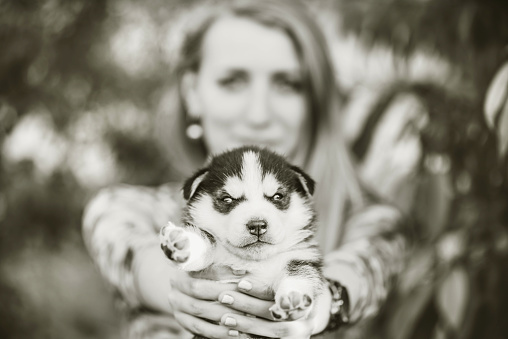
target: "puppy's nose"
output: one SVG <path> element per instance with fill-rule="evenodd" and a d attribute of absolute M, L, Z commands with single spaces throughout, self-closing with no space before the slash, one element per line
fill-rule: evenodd
<path fill-rule="evenodd" d="M 248 229 L 250 234 L 258 236 L 258 237 L 266 233 L 267 229 L 267 222 L 264 220 L 255 219 L 250 221 L 246 225 Z"/>

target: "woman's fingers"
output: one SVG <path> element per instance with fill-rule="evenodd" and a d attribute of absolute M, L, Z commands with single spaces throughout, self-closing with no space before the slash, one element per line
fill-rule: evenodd
<path fill-rule="evenodd" d="M 218 300 L 220 303 L 230 308 L 241 312 L 250 315 L 267 319 L 274 320 L 269 309 L 274 303 L 273 301 L 259 299 L 239 292 L 233 291 L 225 291 L 219 294 Z"/>
<path fill-rule="evenodd" d="M 251 279 L 242 279 L 238 284 L 238 290 L 244 293 L 255 297 L 259 299 L 268 300 L 273 301 L 275 293 L 271 287 L 264 284 Z"/>
<path fill-rule="evenodd" d="M 168 300 L 174 311 L 183 312 L 193 316 L 210 320 L 210 321 L 219 322 L 223 313 L 236 313 L 240 314 L 240 312 L 236 312 L 225 306 L 216 302 L 212 302 L 193 298 L 175 289 L 168 294 Z"/>
<path fill-rule="evenodd" d="M 272 317 L 263 311 L 256 310 L 251 306 L 250 312 L 245 312 L 245 305 L 255 304 L 258 307 L 266 307 L 266 311 L 269 307 L 261 306 L 265 303 L 274 304 L 265 300 L 259 300 L 244 294 L 236 292 L 224 292 L 221 295 L 223 301 L 225 296 L 230 296 L 238 299 L 231 302 L 230 307 L 248 314 L 236 314 L 235 312 L 224 314 L 221 318 L 221 324 L 237 330 L 241 333 L 246 333 L 263 336 L 276 338 L 293 337 L 303 338 L 310 337 L 311 334 L 319 333 L 324 330 L 329 321 L 330 313 L 331 293 L 326 290 L 316 298 L 313 309 L 306 319 L 301 318 L 308 313 L 304 311 L 297 311 L 290 316 L 290 321 L 272 321 Z M 258 317 L 248 317 L 249 313 Z M 226 300 L 232 301 L 227 297 Z M 263 314 L 266 316 L 259 315 Z"/>
<path fill-rule="evenodd" d="M 193 278 L 187 275 L 184 271 L 183 274 L 175 275 L 171 280 L 171 286 L 188 295 L 198 299 L 206 300 L 217 301 L 219 294 L 224 291 L 232 290 L 236 290 L 236 284 L 232 283 L 222 283 L 210 280 L 200 279 Z"/>
<path fill-rule="evenodd" d="M 227 339 L 234 338 L 248 338 L 236 329 L 230 328 L 223 326 L 214 324 L 188 314 L 181 312 L 175 312 L 174 315 L 175 318 L 185 329 L 194 334 L 209 338 L 217 338 L 221 339 L 223 338 Z"/>
<path fill-rule="evenodd" d="M 238 280 L 247 273 L 245 270 L 233 270 L 226 266 L 219 266 L 213 265 L 212 267 L 202 271 L 189 273 L 192 277 L 196 278 L 212 280 L 217 281 L 232 280 L 230 281 Z"/>
<path fill-rule="evenodd" d="M 311 322 L 305 321 L 275 322 L 263 319 L 251 317 L 230 313 L 222 315 L 221 324 L 231 329 L 237 330 L 240 333 L 250 333 L 248 334 L 263 336 L 271 338 L 281 338 L 297 336 L 300 338 L 305 338 L 310 337 L 312 330 Z"/>
<path fill-rule="evenodd" d="M 244 333 L 275 338 L 288 337 L 296 335 L 300 337 L 306 337 L 307 333 L 311 333 L 311 327 L 307 321 L 294 321 L 284 322 L 274 321 L 269 309 L 273 304 L 274 295 L 272 289 L 267 286 L 252 280 L 243 280 L 238 284 L 227 284 L 201 279 L 192 278 L 186 274 L 174 276 L 171 282 L 172 288 L 168 296 L 168 300 L 171 305 L 177 321 L 190 332 L 210 338 L 249 338 Z M 291 319 L 298 319 L 297 315 Z"/>
<path fill-rule="evenodd" d="M 219 294 L 218 301 L 227 306 L 235 310 L 242 312 L 246 314 L 271 320 L 274 320 L 269 309 L 274 304 L 274 291 L 268 286 L 251 279 L 242 279 L 238 284 L 238 291 L 224 291 Z"/>

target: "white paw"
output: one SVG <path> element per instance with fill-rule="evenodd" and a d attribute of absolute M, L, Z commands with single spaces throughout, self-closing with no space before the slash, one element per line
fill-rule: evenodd
<path fill-rule="evenodd" d="M 160 230 L 160 237 L 161 247 L 167 257 L 171 260 L 177 263 L 183 263 L 187 261 L 190 255 L 190 242 L 184 230 L 170 222 Z"/>
<path fill-rule="evenodd" d="M 296 291 L 291 291 L 287 293 L 276 294 L 275 303 L 270 309 L 272 316 L 276 319 L 281 320 L 285 320 L 289 318 L 292 313 L 299 311 L 310 311 L 313 301 L 312 297 L 307 294 Z"/>

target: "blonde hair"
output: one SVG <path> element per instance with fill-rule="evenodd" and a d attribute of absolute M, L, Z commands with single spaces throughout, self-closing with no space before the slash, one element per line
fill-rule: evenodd
<path fill-rule="evenodd" d="M 207 155 L 204 145 L 188 139 L 185 134 L 188 118 L 180 86 L 184 74 L 189 71 L 198 72 L 200 63 L 202 42 L 209 27 L 220 18 L 228 15 L 247 18 L 267 26 L 279 29 L 286 33 L 293 43 L 299 58 L 302 71 L 303 92 L 306 96 L 309 113 L 311 117 L 311 143 L 303 167 L 317 182 L 315 201 L 320 223 L 318 237 L 323 248 L 327 253 L 336 246 L 342 235 L 342 226 L 346 206 L 359 207 L 364 204 L 361 188 L 340 131 L 341 121 L 340 109 L 341 107 L 340 94 L 335 82 L 334 71 L 327 48 L 326 39 L 307 8 L 298 1 L 279 1 L 251 0 L 239 2 L 223 2 L 200 8 L 201 16 L 197 24 L 188 31 L 180 52 L 181 59 L 176 63 L 173 75 L 175 79 L 174 89 L 164 102 L 163 116 L 157 123 L 162 143 L 176 171 L 184 178 L 203 165 Z"/>

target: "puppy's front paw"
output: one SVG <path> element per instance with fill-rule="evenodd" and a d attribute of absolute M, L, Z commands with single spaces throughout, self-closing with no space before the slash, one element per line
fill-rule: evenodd
<path fill-rule="evenodd" d="M 312 297 L 307 294 L 296 291 L 290 291 L 290 292 L 276 295 L 275 303 L 270 309 L 272 316 L 276 319 L 281 320 L 285 320 L 289 318 L 292 314 L 296 312 L 301 311 L 305 313 L 305 311 L 310 311 L 310 306 L 312 305 L 313 301 Z"/>
<path fill-rule="evenodd" d="M 177 226 L 170 222 L 166 226 L 161 229 L 160 234 L 161 247 L 167 257 L 171 260 L 177 263 L 183 263 L 187 261 L 190 255 L 190 243 L 188 238 L 183 229 Z"/>

